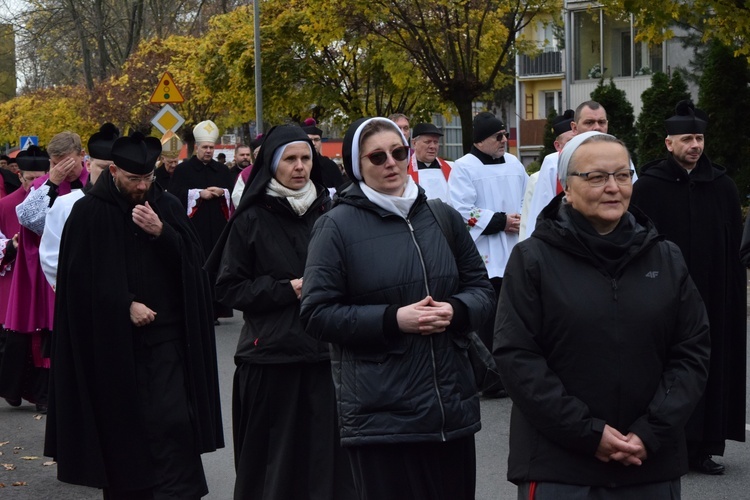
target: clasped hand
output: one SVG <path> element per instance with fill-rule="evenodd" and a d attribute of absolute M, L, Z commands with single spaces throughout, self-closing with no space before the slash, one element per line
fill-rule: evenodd
<path fill-rule="evenodd" d="M 135 224 L 139 227 L 146 233 L 152 236 L 157 237 L 162 233 L 163 225 L 159 217 L 153 210 L 148 202 L 145 202 L 145 205 L 136 205 L 133 209 L 132 217 Z"/>
<path fill-rule="evenodd" d="M 398 309 L 397 316 L 398 326 L 403 332 L 424 335 L 429 335 L 445 331 L 452 319 L 453 315 L 453 309 L 450 303 L 446 302 L 436 302 L 430 295 L 418 302 L 405 306 Z"/>
<path fill-rule="evenodd" d="M 142 303 L 133 301 L 130 306 L 130 319 L 133 324 L 138 327 L 144 326 L 154 321 L 157 313 Z"/>
<path fill-rule="evenodd" d="M 644 444 L 638 436 L 631 432 L 626 436 L 620 433 L 617 429 L 605 424 L 604 431 L 598 448 L 595 454 L 596 458 L 604 462 L 608 462 L 612 460 L 619 462 L 626 466 L 633 465 L 640 466 L 647 457 L 647 451 Z"/>
<path fill-rule="evenodd" d="M 224 189 L 219 187 L 208 187 L 200 191 L 200 196 L 202 199 L 209 200 L 214 198 L 223 197 L 224 195 Z"/>

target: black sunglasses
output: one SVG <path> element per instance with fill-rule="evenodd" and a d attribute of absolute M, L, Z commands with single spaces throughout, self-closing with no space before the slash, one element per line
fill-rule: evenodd
<path fill-rule="evenodd" d="M 510 135 L 510 133 L 506 132 L 502 132 L 497 134 L 496 134 L 495 138 L 498 142 L 501 141 L 503 136 L 507 139 L 509 139 Z"/>
<path fill-rule="evenodd" d="M 372 164 L 377 166 L 382 165 L 386 162 L 389 155 L 396 161 L 402 161 L 408 158 L 409 152 L 409 146 L 401 146 L 393 149 L 389 153 L 385 151 L 375 151 L 363 156 L 369 159 Z"/>

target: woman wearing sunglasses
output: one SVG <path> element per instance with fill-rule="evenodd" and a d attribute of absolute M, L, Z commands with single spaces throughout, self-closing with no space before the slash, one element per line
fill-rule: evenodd
<path fill-rule="evenodd" d="M 447 206 L 437 206 L 447 219 L 451 243 L 441 230 L 421 188 L 408 176 L 409 147 L 397 124 L 384 118 L 359 119 L 348 129 L 343 146 L 344 165 L 352 184 L 340 193 L 336 207 L 316 221 L 308 251 L 300 312 L 308 334 L 332 344 L 332 370 L 338 403 L 341 440 L 351 459 L 356 487 L 360 498 L 473 499 L 475 488 L 475 458 L 474 435 L 480 428 L 479 400 L 466 351 L 468 332 L 479 327 L 491 311 L 493 293 L 483 264 L 459 214 Z"/>

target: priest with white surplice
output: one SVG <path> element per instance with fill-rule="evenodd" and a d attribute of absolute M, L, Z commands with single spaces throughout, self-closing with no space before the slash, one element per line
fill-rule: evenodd
<path fill-rule="evenodd" d="M 482 112 L 475 117 L 473 123 L 473 146 L 470 152 L 455 161 L 448 181 L 451 203 L 465 219 L 469 231 L 485 264 L 497 298 L 499 294 L 506 265 L 512 249 L 518 241 L 522 201 L 528 178 L 525 168 L 517 158 L 506 151 L 509 135 L 503 122 L 492 113 Z M 494 313 L 478 332 L 488 349 L 492 349 Z M 498 387 L 483 391 L 484 397 L 505 397 L 505 391 Z"/>

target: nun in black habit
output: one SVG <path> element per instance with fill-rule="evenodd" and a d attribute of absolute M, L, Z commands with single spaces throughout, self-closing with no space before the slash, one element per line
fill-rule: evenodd
<path fill-rule="evenodd" d="M 332 380 L 328 345 L 306 334 L 299 317 L 301 289 L 308 245 L 313 224 L 331 206 L 328 190 L 321 185 L 318 158 L 307 135 L 296 125 L 273 127 L 267 135 L 240 203 L 208 260 L 207 269 L 216 275 L 216 300 L 242 312 L 244 321 L 235 357 L 236 367 L 233 390 L 233 432 L 236 474 L 234 499 L 325 499 L 354 498 L 350 467 L 339 445 L 336 405 Z"/>

